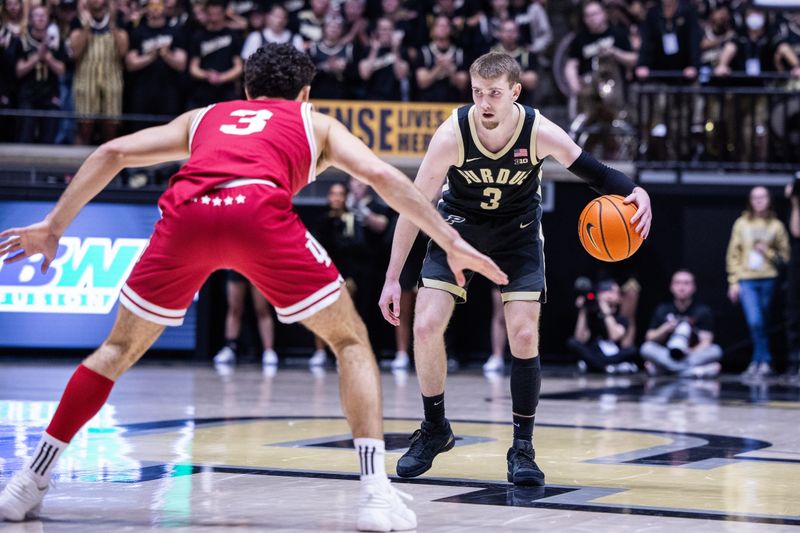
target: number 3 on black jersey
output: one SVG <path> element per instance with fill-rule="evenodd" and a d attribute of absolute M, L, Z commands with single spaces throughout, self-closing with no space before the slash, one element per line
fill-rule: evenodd
<path fill-rule="evenodd" d="M 480 207 L 485 210 L 493 210 L 498 208 L 500 204 L 500 200 L 502 193 L 501 189 L 494 187 L 486 187 L 483 191 L 483 196 L 488 201 L 480 202 Z"/>

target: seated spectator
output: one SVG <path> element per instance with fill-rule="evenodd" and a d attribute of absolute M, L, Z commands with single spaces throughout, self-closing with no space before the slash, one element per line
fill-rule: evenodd
<path fill-rule="evenodd" d="M 330 0 L 310 0 L 309 4 L 310 8 L 299 12 L 294 26 L 293 27 L 294 31 L 301 36 L 306 46 L 313 42 L 319 42 L 322 38 L 322 30 L 325 18 L 328 16 L 331 6 Z"/>
<path fill-rule="evenodd" d="M 126 66 L 132 74 L 130 81 L 132 85 L 130 107 L 132 113 L 176 116 L 183 110 L 183 104 L 180 92 L 181 78 L 187 64 L 187 53 L 177 28 L 168 26 L 163 0 L 148 0 L 144 20 L 130 35 L 130 49 L 126 56 Z M 154 98 L 153 94 L 158 94 L 158 98 Z"/>
<path fill-rule="evenodd" d="M 242 61 L 239 55 L 241 45 L 236 33 L 226 27 L 225 0 L 210 0 L 206 5 L 206 20 L 205 27 L 194 35 L 190 44 L 190 65 L 189 70 L 193 83 L 189 107 L 201 107 L 217 102 L 234 99 L 238 96 L 236 83 L 242 74 Z"/>
<path fill-rule="evenodd" d="M 519 29 L 517 23 L 512 20 L 505 20 L 500 26 L 498 34 L 499 42 L 491 49 L 493 51 L 506 53 L 515 59 L 519 64 L 521 68 L 520 81 L 522 88 L 518 101 L 522 104 L 530 106 L 534 106 L 534 92 L 539 82 L 539 78 L 537 73 L 538 65 L 535 54 L 520 45 L 519 34 Z"/>
<path fill-rule="evenodd" d="M 116 118 L 122 113 L 123 79 L 123 59 L 128 51 L 129 43 L 128 35 L 122 27 L 122 19 L 109 0 L 87 0 L 85 4 L 79 3 L 78 16 L 72 22 L 68 45 L 76 65 L 73 84 L 75 103 L 75 111 L 79 114 L 100 114 Z M 80 119 L 75 143 L 84 145 L 94 142 L 95 119 Z M 116 119 L 104 120 L 99 141 L 104 142 L 116 136 L 120 124 Z"/>
<path fill-rule="evenodd" d="M 323 27 L 323 37 L 319 43 L 314 42 L 310 43 L 308 52 L 317 68 L 317 73 L 312 83 L 312 97 L 323 99 L 343 99 L 349 97 L 348 79 L 352 77 L 350 73 L 354 65 L 353 45 L 343 43 L 343 32 L 344 28 L 342 20 L 337 17 L 328 17 Z"/>
<path fill-rule="evenodd" d="M 619 314 L 619 308 L 621 296 L 619 285 L 612 280 L 603 280 L 597 284 L 595 300 L 590 298 L 595 294 L 590 292 L 587 296 L 579 296 L 576 300 L 578 315 L 573 336 L 566 345 L 579 357 L 579 369 L 584 370 L 589 369 L 609 373 L 620 373 L 635 372 L 639 370 L 632 361 L 637 352 L 636 347 L 620 348 L 621 341 L 625 338 L 628 326 L 627 320 Z"/>
<path fill-rule="evenodd" d="M 54 111 L 60 109 L 59 91 L 59 78 L 65 71 L 66 49 L 61 41 L 49 39 L 47 29 L 50 22 L 50 17 L 47 8 L 43 6 L 37 6 L 31 10 L 28 28 L 21 37 L 13 41 L 11 53 L 16 67 L 16 76 L 18 80 L 18 108 L 24 110 L 33 110 Z M 19 143 L 36 143 L 53 144 L 58 126 L 58 118 L 23 117 L 20 122 Z"/>
<path fill-rule="evenodd" d="M 246 39 L 241 52 L 241 58 L 246 61 L 257 49 L 270 43 L 281 44 L 290 43 L 299 50 L 304 50 L 304 44 L 303 39 L 300 35 L 292 33 L 287 27 L 289 22 L 288 10 L 280 4 L 273 4 L 267 14 L 265 26 L 262 31 L 255 31 L 249 34 Z"/>
<path fill-rule="evenodd" d="M 394 33 L 394 24 L 389 18 L 380 18 L 377 22 L 370 41 L 370 48 L 363 54 L 358 64 L 358 72 L 363 84 L 359 98 L 371 100 L 408 101 L 409 58 L 407 50 L 402 46 L 400 37 Z"/>
<path fill-rule="evenodd" d="M 419 91 L 418 100 L 426 102 L 457 102 L 464 101 L 466 92 L 469 82 L 463 51 L 451 42 L 451 22 L 446 16 L 438 16 L 431 31 L 431 41 L 420 49 L 419 64 L 414 73 Z"/>
<path fill-rule="evenodd" d="M 564 74 L 576 104 L 576 117 L 569 131 L 578 139 L 587 132 L 582 144 L 586 150 L 593 151 L 593 145 L 601 144 L 604 152 L 602 156 L 609 159 L 614 159 L 620 146 L 611 130 L 613 122 L 625 111 L 625 70 L 635 65 L 638 56 L 633 51 L 626 32 L 609 24 L 606 10 L 600 1 L 588 1 L 583 6 L 583 28 L 575 37 L 570 46 Z"/>
<path fill-rule="evenodd" d="M 670 287 L 673 298 L 671 302 L 660 304 L 655 311 L 645 336 L 646 340 L 639 351 L 645 360 L 645 368 L 651 376 L 663 373 L 678 375 L 682 377 L 714 377 L 718 375 L 721 367 L 719 361 L 722 355 L 722 349 L 714 342 L 712 311 L 707 306 L 697 303 L 694 298 L 696 287 L 694 275 L 687 270 L 678 270 L 673 274 Z"/>

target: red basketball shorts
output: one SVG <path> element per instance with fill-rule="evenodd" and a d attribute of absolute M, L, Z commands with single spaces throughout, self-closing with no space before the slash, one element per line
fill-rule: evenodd
<path fill-rule="evenodd" d="M 285 323 L 297 322 L 310 316 L 336 301 L 340 294 L 341 278 L 327 253 L 310 234 L 293 209 L 289 193 L 264 180 L 235 180 L 201 197 L 174 206 L 168 190 L 159 202 L 163 217 L 157 222 L 149 243 L 122 289 L 120 303 L 140 317 L 158 324 L 173 326 L 182 324 L 184 316 L 195 295 L 212 272 L 221 269 L 232 269 L 246 276 L 276 309 L 278 319 Z"/>

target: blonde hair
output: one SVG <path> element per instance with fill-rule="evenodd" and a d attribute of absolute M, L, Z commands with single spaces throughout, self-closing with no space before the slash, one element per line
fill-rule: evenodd
<path fill-rule="evenodd" d="M 516 60 L 506 53 L 500 52 L 489 52 L 476 59 L 472 64 L 469 71 L 471 76 L 476 76 L 490 80 L 495 80 L 505 75 L 512 86 L 520 81 L 521 69 Z"/>

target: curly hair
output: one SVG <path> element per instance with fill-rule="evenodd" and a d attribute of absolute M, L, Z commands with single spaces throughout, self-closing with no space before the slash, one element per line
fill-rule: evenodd
<path fill-rule="evenodd" d="M 244 75 L 247 92 L 250 98 L 264 97 L 279 98 L 293 100 L 304 86 L 310 85 L 316 72 L 316 68 L 308 55 L 298 50 L 289 44 L 277 44 L 271 43 L 260 48 L 248 58 L 246 62 Z"/>

